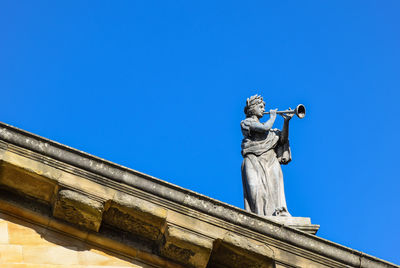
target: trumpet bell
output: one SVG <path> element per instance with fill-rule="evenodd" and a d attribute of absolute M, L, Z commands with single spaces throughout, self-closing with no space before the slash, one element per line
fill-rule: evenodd
<path fill-rule="evenodd" d="M 301 119 L 305 117 L 306 113 L 306 109 L 304 105 L 303 104 L 299 104 L 296 108 L 295 110 L 295 114 Z"/>

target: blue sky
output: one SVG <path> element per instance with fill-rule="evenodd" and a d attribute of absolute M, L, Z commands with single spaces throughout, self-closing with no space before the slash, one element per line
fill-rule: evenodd
<path fill-rule="evenodd" d="M 293 216 L 311 217 L 313 223 L 320 224 L 319 236 L 398 264 L 400 260 L 398 252 L 400 191 L 398 154 L 400 147 L 399 137 L 400 37 L 399 1 L 218 1 L 1 1 L 0 7 L 0 85 L 2 104 L 0 120 L 4 122 L 242 208 L 243 202 L 240 168 L 242 159 L 240 147 L 242 137 L 240 127 L 246 98 L 257 93 L 264 97 L 267 109 L 276 108 L 285 109 L 303 103 L 307 109 L 307 118 L 291 120 L 290 133 L 293 161 L 283 168 L 288 208 Z M 281 128 L 283 120 L 278 120 L 274 126 Z"/>

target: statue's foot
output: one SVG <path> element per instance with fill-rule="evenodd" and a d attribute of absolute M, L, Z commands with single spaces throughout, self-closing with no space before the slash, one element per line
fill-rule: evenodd
<path fill-rule="evenodd" d="M 279 216 L 291 217 L 291 214 L 289 212 L 285 211 L 283 212 L 281 212 Z"/>
<path fill-rule="evenodd" d="M 291 217 L 291 215 L 287 210 L 285 207 L 283 207 L 275 209 L 274 213 L 271 215 L 275 216 L 278 216 Z"/>

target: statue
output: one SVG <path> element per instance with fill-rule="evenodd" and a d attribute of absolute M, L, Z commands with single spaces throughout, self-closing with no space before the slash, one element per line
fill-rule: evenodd
<path fill-rule="evenodd" d="M 242 165 L 242 177 L 244 197 L 245 209 L 263 216 L 291 216 L 288 211 L 285 198 L 283 178 L 281 164 L 288 164 L 291 160 L 291 155 L 288 138 L 289 128 L 289 122 L 295 113 L 302 119 L 305 115 L 305 107 L 301 104 L 294 110 L 290 109 L 285 111 L 270 110 L 270 119 L 263 124 L 259 121 L 265 113 L 265 103 L 261 96 L 256 95 L 247 99 L 246 105 L 244 111 L 246 115 L 246 119 L 241 122 L 241 129 L 244 137 L 242 141 L 242 155 L 244 159 Z M 272 128 L 278 113 L 284 118 L 284 122 L 282 131 Z"/>

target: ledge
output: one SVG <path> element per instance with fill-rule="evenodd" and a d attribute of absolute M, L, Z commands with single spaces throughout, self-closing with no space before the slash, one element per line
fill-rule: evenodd
<path fill-rule="evenodd" d="M 224 252 L 229 248 L 229 254 L 245 254 L 238 251 L 249 252 L 243 248 L 239 250 L 227 243 L 226 231 L 254 244 L 260 243 L 274 249 L 272 253 L 248 258 L 256 263 L 261 259 L 266 258 L 286 265 L 290 265 L 291 253 L 299 256 L 306 261 L 315 262 L 330 267 L 341 267 L 345 265 L 355 267 L 400 267 L 390 263 L 296 229 L 188 190 L 136 171 L 99 158 L 0 122 L 0 142 L 2 166 L 0 181 L 1 186 L 18 194 L 28 196 L 53 208 L 53 216 L 60 218 L 71 224 L 97 232 L 102 225 L 108 225 L 134 235 L 138 235 L 159 250 L 161 256 L 178 260 L 179 256 L 172 256 L 170 244 L 179 245 L 181 249 L 174 249 L 189 255 L 181 256 L 181 264 L 202 268 L 209 260 L 218 260 L 217 252 Z M 86 221 L 74 219 L 75 214 L 65 213 L 73 202 L 80 202 L 81 215 Z M 182 241 L 175 243 L 177 238 L 176 233 L 199 236 L 194 244 Z M 10 176 L 31 182 L 22 186 L 13 180 L 9 180 Z M 201 229 L 194 232 L 182 227 L 189 223 Z M 118 224 L 122 221 L 113 221 L 119 212 L 126 224 Z M 211 229 L 216 228 L 214 232 L 208 233 L 200 227 L 204 225 Z M 178 223 L 178 229 L 171 224 L 175 219 Z M 176 220 L 180 217 L 186 219 L 182 221 Z M 70 219 L 62 215 L 71 215 Z"/>

